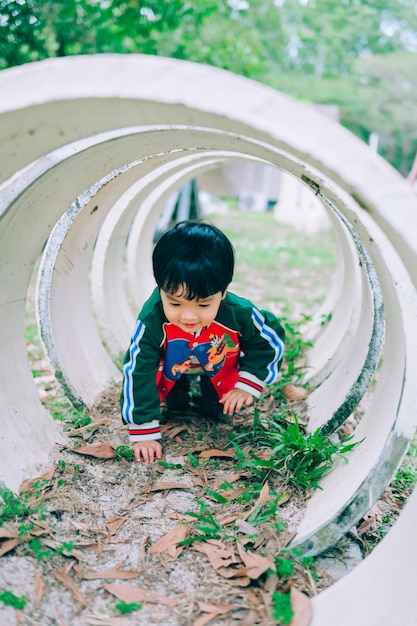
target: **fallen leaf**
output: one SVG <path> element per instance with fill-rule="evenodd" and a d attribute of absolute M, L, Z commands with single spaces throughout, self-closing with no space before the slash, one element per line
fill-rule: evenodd
<path fill-rule="evenodd" d="M 232 547 L 221 543 L 222 542 L 215 542 L 210 540 L 205 542 L 193 542 L 192 547 L 198 551 L 206 555 L 212 566 L 216 570 L 222 567 L 226 567 L 232 564 L 236 564 L 239 561 L 236 556 Z"/>
<path fill-rule="evenodd" d="M 305 594 L 298 590 L 294 587 L 291 587 L 290 595 L 291 605 L 294 612 L 294 617 L 288 626 L 308 626 L 310 623 L 312 615 L 312 607 L 310 598 Z"/>
<path fill-rule="evenodd" d="M 227 613 L 228 612 L 232 609 L 233 609 L 234 605 L 228 604 L 223 603 L 219 605 L 214 605 L 202 602 L 198 602 L 198 605 L 201 612 L 205 612 L 214 613 L 218 614 L 218 615 Z"/>
<path fill-rule="evenodd" d="M 67 588 L 71 593 L 75 601 L 80 603 L 85 606 L 89 607 L 88 601 L 87 599 L 76 586 L 75 583 L 69 574 L 60 570 L 53 570 L 53 574 L 57 580 Z"/>
<path fill-rule="evenodd" d="M 150 488 L 149 489 L 150 492 L 163 491 L 174 489 L 191 489 L 190 485 L 184 484 L 185 483 L 173 482 L 162 482 L 156 484 Z"/>
<path fill-rule="evenodd" d="M 44 588 L 44 584 L 42 575 L 40 572 L 36 572 L 35 575 L 35 602 L 34 604 L 35 608 L 39 608 L 43 596 Z"/>
<path fill-rule="evenodd" d="M 236 522 L 236 526 L 239 532 L 249 535 L 255 535 L 259 534 L 259 531 L 253 526 L 244 520 L 239 518 Z"/>
<path fill-rule="evenodd" d="M 269 488 L 267 483 L 265 483 L 256 502 L 252 508 L 244 513 L 239 513 L 220 520 L 220 524 L 223 526 L 226 526 L 232 523 L 236 520 L 240 518 L 241 519 L 246 520 L 259 508 L 263 506 L 268 502 L 269 494 Z"/>
<path fill-rule="evenodd" d="M 226 475 L 221 478 L 216 480 L 213 484 L 213 489 L 217 489 L 222 485 L 226 483 L 232 484 L 236 482 L 246 476 L 246 472 L 237 472 L 232 474 Z"/>
<path fill-rule="evenodd" d="M 202 615 L 194 622 L 193 626 L 203 626 L 213 619 L 219 615 L 224 614 L 228 612 L 235 607 L 233 605 L 225 604 L 217 605 L 219 606 L 199 602 L 198 604 L 201 612 L 207 613 L 207 615 Z"/>
<path fill-rule="evenodd" d="M 0 526 L 0 538 L 17 538 L 18 536 L 18 532 L 16 528 L 7 526 Z"/>
<path fill-rule="evenodd" d="M 70 520 L 72 525 L 82 534 L 85 536 L 91 536 L 91 534 L 100 534 L 106 537 L 110 536 L 108 532 L 104 530 L 97 527 L 93 527 L 87 524 L 87 523 Z"/>
<path fill-rule="evenodd" d="M 98 458 L 106 459 L 115 458 L 114 446 L 108 442 L 103 442 L 103 443 L 86 446 L 82 446 L 71 448 L 69 448 L 69 451 L 74 452 L 78 454 L 83 454 L 88 456 L 92 456 Z"/>
<path fill-rule="evenodd" d="M 16 538 L 15 539 L 11 539 L 4 542 L 1 547 L 0 550 L 0 557 L 14 549 L 20 542 L 20 539 Z"/>
<path fill-rule="evenodd" d="M 126 586 L 124 585 L 116 584 L 103 585 L 104 590 L 127 603 L 138 602 L 138 603 L 145 602 L 156 604 L 162 604 L 172 608 L 177 605 L 177 601 L 173 598 L 149 591 L 143 588 Z"/>
<path fill-rule="evenodd" d="M 28 479 L 22 482 L 19 489 L 19 494 L 26 492 L 30 493 L 34 484 L 40 481 L 51 481 L 54 475 L 55 471 L 55 466 L 46 473 L 40 476 L 33 479 Z"/>
<path fill-rule="evenodd" d="M 109 532 L 113 535 L 118 529 L 124 523 L 128 517 L 129 516 L 120 516 L 110 515 L 106 523 L 106 526 Z"/>
<path fill-rule="evenodd" d="M 241 568 L 242 569 L 235 569 L 231 567 L 223 567 L 216 570 L 218 574 L 227 579 L 234 584 L 240 586 L 245 587 L 251 585 L 251 579 L 246 574 L 245 570 Z"/>
<path fill-rule="evenodd" d="M 190 527 L 184 524 L 180 524 L 167 533 L 150 548 L 149 552 L 153 554 L 167 551 L 173 561 L 175 559 L 180 555 L 184 548 L 184 546 L 178 546 L 177 544 L 185 540 L 190 532 Z"/>
<path fill-rule="evenodd" d="M 83 573 L 82 577 L 89 580 L 100 579 L 116 579 L 125 580 L 135 578 L 139 576 L 140 572 L 132 570 L 123 570 L 115 568 L 111 570 L 93 571 L 87 571 Z"/>
<path fill-rule="evenodd" d="M 228 458 L 232 459 L 236 459 L 236 455 L 234 451 L 224 451 L 217 449 L 210 449 L 208 450 L 204 450 L 198 455 L 200 459 L 208 459 L 214 457 Z"/>
<path fill-rule="evenodd" d="M 238 541 L 237 546 L 239 555 L 245 565 L 245 572 L 251 579 L 256 580 L 269 569 L 274 569 L 274 561 L 272 556 L 268 555 L 265 557 L 249 551 L 245 551 Z"/>
<path fill-rule="evenodd" d="M 219 614 L 214 613 L 210 613 L 199 617 L 193 624 L 193 626 L 204 626 L 217 616 Z"/>
<path fill-rule="evenodd" d="M 163 435 L 167 436 L 171 439 L 175 439 L 179 434 L 185 430 L 188 430 L 186 426 L 176 426 L 176 427 L 169 424 L 166 424 L 166 425 L 162 427 L 162 431 Z"/>

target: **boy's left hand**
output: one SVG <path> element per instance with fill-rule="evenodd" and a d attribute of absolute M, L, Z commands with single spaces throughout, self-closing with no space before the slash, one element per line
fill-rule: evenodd
<path fill-rule="evenodd" d="M 254 397 L 250 393 L 245 391 L 241 389 L 236 388 L 223 395 L 222 399 L 219 401 L 223 406 L 223 414 L 233 415 L 234 412 L 239 412 L 243 406 L 249 406 L 253 403 Z"/>

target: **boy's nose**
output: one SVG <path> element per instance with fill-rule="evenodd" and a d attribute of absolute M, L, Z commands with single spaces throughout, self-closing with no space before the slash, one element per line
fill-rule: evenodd
<path fill-rule="evenodd" d="M 184 310 L 182 313 L 182 319 L 184 320 L 188 320 L 193 321 L 197 319 L 197 317 L 194 311 L 190 310 Z"/>

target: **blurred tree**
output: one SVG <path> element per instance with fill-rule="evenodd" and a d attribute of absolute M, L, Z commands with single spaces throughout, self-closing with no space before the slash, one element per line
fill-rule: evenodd
<path fill-rule="evenodd" d="M 414 0 L 0 0 L 0 69 L 53 56 L 99 53 L 135 53 L 156 54 L 215 65 L 263 82 L 303 100 L 339 105 L 341 122 L 367 142 L 371 132 L 379 132 L 381 152 L 403 173 L 407 172 L 417 147 L 415 131 L 416 110 L 417 4 Z"/>

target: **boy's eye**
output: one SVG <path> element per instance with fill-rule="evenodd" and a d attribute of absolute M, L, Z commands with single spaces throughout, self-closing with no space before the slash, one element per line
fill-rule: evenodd
<path fill-rule="evenodd" d="M 173 307 L 178 307 L 181 305 L 178 303 L 171 302 L 170 305 Z"/>
<path fill-rule="evenodd" d="M 199 304 L 199 307 L 205 308 L 211 306 L 208 304 Z"/>

